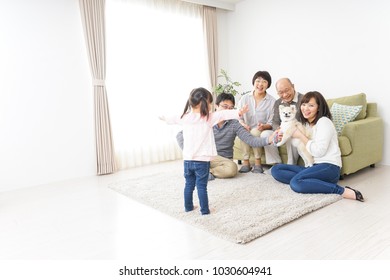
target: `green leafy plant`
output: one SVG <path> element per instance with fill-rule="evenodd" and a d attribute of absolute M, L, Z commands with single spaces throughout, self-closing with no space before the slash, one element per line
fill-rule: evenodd
<path fill-rule="evenodd" d="M 224 92 L 225 93 L 229 93 L 235 96 L 238 94 L 244 95 L 250 91 L 240 93 L 236 88 L 241 86 L 242 85 L 238 82 L 233 82 L 231 78 L 228 76 L 227 72 L 223 69 L 220 70 L 220 75 L 218 75 L 218 78 L 222 78 L 224 79 L 224 83 L 220 83 L 214 87 L 213 91 L 218 95 Z"/>

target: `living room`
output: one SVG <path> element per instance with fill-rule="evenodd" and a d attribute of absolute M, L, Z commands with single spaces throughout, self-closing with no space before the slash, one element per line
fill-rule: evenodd
<path fill-rule="evenodd" d="M 96 162 L 93 102 L 91 78 L 78 1 L 60 0 L 56 1 L 42 0 L 29 1 L 17 0 L 2 0 L 0 15 L 1 37 L 6 38 L 0 45 L 2 88 L 2 97 L 0 129 L 7 137 L 2 137 L 0 146 L 2 178 L 0 184 L 0 213 L 4 210 L 13 195 L 22 197 L 20 207 L 38 194 L 45 196 L 39 189 L 55 193 L 56 188 L 47 186 L 65 185 L 70 181 L 78 180 L 70 189 L 77 198 L 85 199 L 84 203 L 94 209 L 99 209 L 80 189 L 86 184 L 85 192 L 92 189 L 94 184 L 102 187 L 108 178 L 96 175 Z M 379 115 L 384 119 L 384 144 L 389 137 L 387 117 L 390 113 L 385 107 L 387 95 L 386 69 L 390 62 L 388 54 L 390 47 L 390 21 L 388 17 L 390 4 L 385 0 L 364 1 L 323 1 L 243 0 L 234 4 L 232 9 L 218 9 L 218 50 L 219 68 L 226 69 L 231 77 L 241 83 L 243 89 L 251 89 L 251 76 L 258 70 L 268 70 L 275 80 L 281 77 L 290 77 L 299 92 L 304 93 L 310 90 L 318 90 L 328 98 L 340 97 L 365 92 L 368 101 L 377 103 Z M 272 253 L 274 247 L 261 241 L 242 250 L 211 238 L 202 246 L 200 240 L 196 241 L 182 237 L 179 241 L 172 237 L 168 243 L 180 242 L 182 248 L 168 254 L 162 240 L 150 242 L 150 247 L 144 248 L 145 252 L 152 253 L 157 245 L 164 253 L 155 253 L 161 257 L 167 255 L 173 258 L 198 259 L 224 259 L 234 256 L 235 251 L 240 258 L 267 259 L 267 255 L 257 255 L 255 251 L 265 249 L 270 259 L 286 258 L 317 259 L 329 258 L 346 259 L 350 256 L 356 259 L 389 259 L 389 236 L 376 234 L 377 229 L 374 225 L 371 229 L 365 229 L 367 243 L 376 250 L 371 255 L 369 249 L 359 255 L 354 255 L 353 241 L 344 253 L 335 248 L 333 255 L 316 254 L 295 244 L 289 247 L 291 254 Z M 41 254 L 33 251 L 40 247 L 25 241 L 24 245 L 9 255 L 2 255 L 1 259 L 74 259 L 103 258 L 105 251 L 107 258 L 130 258 L 129 248 L 118 249 L 113 243 L 127 240 L 124 235 L 133 232 L 128 228 L 123 228 L 120 239 L 112 241 L 112 248 L 105 247 L 102 251 L 97 252 L 92 243 L 85 247 L 80 246 L 80 252 L 64 250 L 50 251 L 50 243 L 42 243 Z M 390 151 L 385 143 L 382 161 L 373 169 L 369 168 L 349 177 L 348 182 L 361 185 L 375 207 L 363 219 L 368 220 L 381 214 L 386 215 L 386 207 L 390 193 L 385 187 L 390 160 Z M 124 213 L 139 209 L 154 220 L 163 219 L 167 225 L 174 227 L 178 234 L 192 230 L 170 219 L 162 218 L 134 203 L 126 207 L 124 199 L 109 196 L 109 200 L 118 202 L 123 213 L 115 219 L 130 219 Z M 362 213 L 362 209 L 367 208 L 364 204 L 343 203 L 340 207 L 333 209 L 331 215 L 339 215 L 339 211 Z M 321 222 L 331 226 L 327 212 L 317 219 L 308 218 L 320 230 Z M 382 230 L 389 229 L 390 224 L 381 217 L 377 222 Z M 168 237 L 172 232 L 159 223 L 162 236 Z M 134 239 L 145 235 L 154 239 L 152 233 L 135 232 Z M 141 219 L 133 217 L 135 227 L 143 227 Z M 93 235 L 96 243 L 108 241 L 98 235 Z M 204 238 L 203 233 L 197 232 L 189 235 L 194 238 Z M 107 226 L 115 224 L 108 218 L 108 213 L 101 213 L 107 220 Z M 64 188 L 54 194 L 58 203 Z M 353 218 L 352 227 L 360 221 L 357 213 Z M 43 233 L 35 231 L 30 235 L 32 239 Z M 279 239 L 267 236 L 266 241 L 275 242 Z M 302 247 L 319 242 L 314 238 Z M 275 89 L 272 85 L 269 92 L 276 97 Z M 224 1 L 202 1 L 217 4 Z M 302 224 L 302 229 L 308 230 L 310 226 Z M 124 177 L 126 173 L 119 173 L 118 177 Z M 286 231 L 279 238 L 288 236 Z M 21 208 L 12 208 L 17 213 Z M 276 245 L 279 251 L 283 244 Z M 12 223 L 8 217 L 3 220 Z M 212 248 L 207 253 L 206 246 Z M 114 250 L 120 250 L 116 256 Z"/>

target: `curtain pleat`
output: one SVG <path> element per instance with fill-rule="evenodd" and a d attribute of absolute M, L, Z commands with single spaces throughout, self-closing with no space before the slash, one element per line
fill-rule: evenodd
<path fill-rule="evenodd" d="M 105 74 L 106 70 L 105 55 L 105 19 L 104 14 L 105 4 L 105 0 L 79 0 L 82 21 L 84 29 L 91 72 L 92 74 L 94 99 L 95 113 L 95 132 L 96 144 L 97 166 L 97 174 L 100 175 L 112 173 L 116 171 L 115 153 L 113 143 L 107 95 L 105 83 Z"/>
<path fill-rule="evenodd" d="M 217 25 L 217 16 L 215 7 L 203 6 L 203 27 L 205 39 L 207 46 L 207 52 L 209 71 L 210 82 L 213 89 L 217 85 L 218 67 L 218 48 Z M 214 100 L 217 98 L 214 96 Z"/>

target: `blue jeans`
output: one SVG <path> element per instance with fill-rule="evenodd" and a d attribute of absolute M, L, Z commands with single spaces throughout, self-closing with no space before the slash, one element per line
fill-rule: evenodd
<path fill-rule="evenodd" d="M 340 174 L 340 167 L 332 164 L 324 163 L 320 164 L 316 164 L 311 167 L 306 168 L 302 166 L 283 164 L 279 164 L 272 167 L 271 172 L 272 176 L 278 181 L 287 184 L 289 184 L 292 190 L 299 193 L 313 193 L 336 194 L 342 194 L 345 189 L 337 184 Z"/>
<path fill-rule="evenodd" d="M 200 206 L 200 211 L 202 215 L 208 214 L 210 213 L 208 201 L 207 187 L 208 179 L 210 168 L 210 162 L 200 161 L 194 161 L 184 160 L 184 175 L 185 179 L 184 198 L 184 204 L 186 212 L 194 210 L 193 199 L 193 192 L 196 185 Z"/>

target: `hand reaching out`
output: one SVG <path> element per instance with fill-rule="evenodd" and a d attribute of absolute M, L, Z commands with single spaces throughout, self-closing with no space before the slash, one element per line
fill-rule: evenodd
<path fill-rule="evenodd" d="M 240 109 L 239 110 L 239 116 L 242 117 L 243 115 L 244 114 L 248 112 L 249 110 L 248 104 L 246 104 Z"/>
<path fill-rule="evenodd" d="M 276 146 L 277 143 L 280 142 L 283 136 L 283 134 L 280 129 L 275 130 L 269 137 L 268 140 L 269 145 L 270 144 L 272 144 Z"/>

